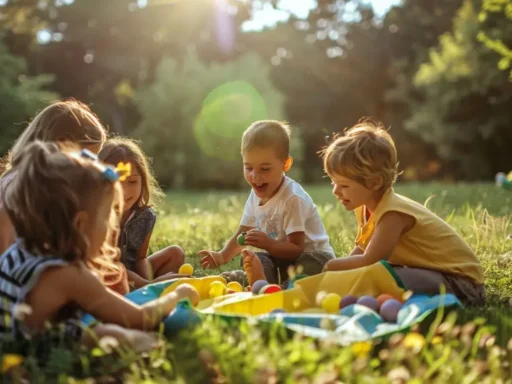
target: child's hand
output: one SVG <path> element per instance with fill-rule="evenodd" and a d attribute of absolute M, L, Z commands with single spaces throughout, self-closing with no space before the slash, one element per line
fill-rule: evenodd
<path fill-rule="evenodd" d="M 250 230 L 245 236 L 245 245 L 247 246 L 251 246 L 256 247 L 260 249 L 268 250 L 269 247 L 270 249 L 271 241 L 272 241 L 265 232 L 260 231 L 256 230 Z"/>
<path fill-rule="evenodd" d="M 159 340 L 155 334 L 143 331 L 132 329 L 128 329 L 115 324 L 100 324 L 95 327 L 89 332 L 84 333 L 82 342 L 90 348 L 96 346 L 98 342 L 103 348 L 109 347 L 113 349 L 121 348 L 122 349 L 127 348 L 133 350 L 138 353 L 147 352 L 156 348 L 159 346 Z M 108 341 L 107 338 L 109 338 L 115 339 Z"/>
<path fill-rule="evenodd" d="M 203 256 L 201 259 L 201 264 L 203 268 L 210 269 L 216 268 L 224 264 L 224 258 L 221 252 L 209 251 L 203 250 L 199 252 L 198 253 L 199 256 Z"/>
<path fill-rule="evenodd" d="M 174 290 L 174 291 L 179 300 L 185 299 L 188 298 L 192 304 L 192 305 L 196 306 L 199 302 L 200 297 L 196 289 L 190 285 L 188 284 L 183 284 L 179 286 Z"/>

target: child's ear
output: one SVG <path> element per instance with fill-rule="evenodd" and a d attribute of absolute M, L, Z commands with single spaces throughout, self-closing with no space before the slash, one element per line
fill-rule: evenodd
<path fill-rule="evenodd" d="M 372 181 L 372 185 L 371 190 L 375 192 L 380 190 L 381 189 L 383 184 L 383 180 L 382 176 L 375 176 Z"/>
<path fill-rule="evenodd" d="M 78 211 L 73 220 L 73 224 L 76 229 L 81 232 L 83 232 L 86 230 L 88 218 L 88 214 L 84 211 Z"/>
<path fill-rule="evenodd" d="M 290 155 L 285 161 L 284 166 L 284 172 L 288 172 L 293 164 L 293 159 Z"/>

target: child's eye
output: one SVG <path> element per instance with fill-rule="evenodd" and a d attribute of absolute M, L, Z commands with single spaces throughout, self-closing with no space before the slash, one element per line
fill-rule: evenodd
<path fill-rule="evenodd" d="M 272 169 L 270 168 L 261 168 L 262 171 L 269 171 Z"/>
<path fill-rule="evenodd" d="M 245 170 L 250 171 L 252 170 L 252 168 L 246 167 L 245 166 Z"/>

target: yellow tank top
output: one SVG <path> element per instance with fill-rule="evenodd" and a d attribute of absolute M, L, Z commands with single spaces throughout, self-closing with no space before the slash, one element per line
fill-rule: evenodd
<path fill-rule="evenodd" d="M 373 235 L 376 226 L 380 219 L 386 212 L 393 211 L 404 213 L 413 217 L 416 221 L 412 229 L 401 236 L 388 262 L 399 265 L 434 270 L 445 273 L 464 275 L 471 278 L 475 283 L 484 283 L 483 271 L 479 261 L 473 251 L 457 232 L 446 222 L 422 205 L 412 200 L 398 194 L 397 195 L 392 188 L 386 192 L 371 216 L 367 219 L 366 210 L 364 206 L 357 208 L 355 212 L 358 223 L 358 233 L 355 244 L 364 251 L 367 247 Z"/>

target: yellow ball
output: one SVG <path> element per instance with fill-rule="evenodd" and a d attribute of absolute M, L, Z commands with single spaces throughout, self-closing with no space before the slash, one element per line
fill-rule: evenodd
<path fill-rule="evenodd" d="M 210 287 L 209 294 L 210 298 L 215 298 L 221 296 L 225 294 L 226 288 L 224 285 L 214 285 Z"/>
<path fill-rule="evenodd" d="M 341 300 L 341 296 L 335 293 L 328 293 L 323 299 L 321 303 L 321 306 L 326 312 L 331 313 L 336 313 L 339 311 L 339 307 Z"/>
<path fill-rule="evenodd" d="M 180 274 L 189 275 L 193 275 L 194 269 L 192 265 L 187 263 L 185 264 L 183 264 L 179 269 L 178 273 Z"/>
<path fill-rule="evenodd" d="M 227 284 L 227 288 L 232 290 L 236 292 L 242 292 L 243 290 L 243 288 L 241 284 L 235 281 L 234 281 Z"/>
<path fill-rule="evenodd" d="M 210 284 L 209 289 L 209 294 L 210 298 L 213 298 L 224 295 L 226 291 L 226 287 L 222 282 L 218 281 L 214 281 Z"/>

